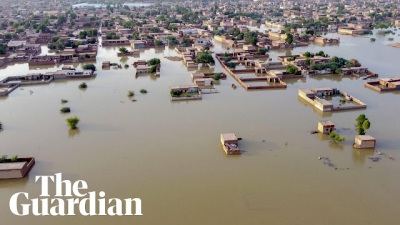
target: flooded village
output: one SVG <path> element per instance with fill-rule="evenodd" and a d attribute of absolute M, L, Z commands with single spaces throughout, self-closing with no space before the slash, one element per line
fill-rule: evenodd
<path fill-rule="evenodd" d="M 0 194 L 5 197 L 0 209 L 6 223 L 54 224 L 62 220 L 69 224 L 268 224 L 396 224 L 400 219 L 397 212 L 400 183 L 395 177 L 400 168 L 400 157 L 398 137 L 400 123 L 398 119 L 400 86 L 399 62 L 400 50 L 400 4 L 397 0 L 383 1 L 310 1 L 306 0 L 172 1 L 69 0 L 63 1 L 31 0 L 0 1 Z M 29 192 L 31 196 L 40 195 L 40 186 L 35 180 L 35 176 L 61 173 L 65 179 L 89 181 L 92 189 L 117 198 L 136 195 L 143 200 L 143 217 L 55 217 L 15 216 L 10 212 L 7 199 L 16 192 Z"/>

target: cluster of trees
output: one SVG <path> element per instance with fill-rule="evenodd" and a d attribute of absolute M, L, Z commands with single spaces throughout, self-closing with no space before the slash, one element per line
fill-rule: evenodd
<path fill-rule="evenodd" d="M 285 42 L 289 44 L 292 44 L 293 42 L 293 35 L 290 33 L 285 34 L 288 36 L 285 38 Z"/>
<path fill-rule="evenodd" d="M 156 27 L 153 27 L 149 28 L 149 32 L 150 31 L 155 33 L 160 32 L 160 28 Z"/>
<path fill-rule="evenodd" d="M 378 29 L 382 30 L 383 29 L 388 29 L 392 27 L 397 27 L 393 24 L 395 23 L 389 22 L 379 22 L 375 24 L 375 28 Z"/>
<path fill-rule="evenodd" d="M 240 19 L 240 16 L 244 16 L 252 18 L 254 20 L 258 20 L 262 19 L 263 15 L 259 13 L 253 12 L 239 12 L 225 11 L 224 14 L 229 16 L 227 17 L 231 18 Z"/>
<path fill-rule="evenodd" d="M 0 55 L 2 55 L 6 53 L 7 49 L 7 45 L 2 43 L 0 43 Z"/>
<path fill-rule="evenodd" d="M 286 72 L 289 74 L 301 75 L 301 72 L 296 66 L 289 64 L 287 65 L 286 66 Z"/>
<path fill-rule="evenodd" d="M 148 59 L 147 64 L 152 66 L 155 65 L 159 65 L 161 62 L 159 58 L 153 58 L 149 60 Z"/>
<path fill-rule="evenodd" d="M 58 36 L 54 36 L 51 38 L 51 42 L 48 44 L 48 48 L 54 50 L 62 50 L 66 47 L 66 43 L 64 39 L 62 39 Z M 68 44 L 72 46 L 72 45 L 73 44 L 68 42 Z"/>
<path fill-rule="evenodd" d="M 83 69 L 86 70 L 90 70 L 95 71 L 96 70 L 96 66 L 93 64 L 85 64 L 84 66 L 83 64 Z"/>
<path fill-rule="evenodd" d="M 119 39 L 120 37 L 115 34 L 117 33 L 113 32 L 109 32 L 111 33 L 106 34 L 105 38 L 108 39 Z"/>
<path fill-rule="evenodd" d="M 160 40 L 155 40 L 154 43 L 155 46 L 161 46 L 165 44 Z"/>
<path fill-rule="evenodd" d="M 172 97 L 178 97 L 182 94 L 182 90 L 171 90 L 170 93 Z"/>
<path fill-rule="evenodd" d="M 175 45 L 179 44 L 179 42 L 176 38 L 175 36 L 170 35 L 165 38 L 168 40 L 168 44 L 171 45 Z"/>
<path fill-rule="evenodd" d="M 203 51 L 201 52 L 196 56 L 195 61 L 197 63 L 215 63 L 215 61 L 212 55 L 207 51 Z"/>
<path fill-rule="evenodd" d="M 268 49 L 266 48 L 258 48 L 257 52 L 256 53 L 261 55 L 265 55 L 268 51 Z"/>
<path fill-rule="evenodd" d="M 342 69 L 343 65 L 348 61 L 344 59 L 333 56 L 328 63 L 324 63 L 316 64 L 311 65 L 310 68 L 312 70 L 322 70 L 329 69 L 332 73 L 336 73 L 337 74 L 342 72 Z"/>
<path fill-rule="evenodd" d="M 0 163 L 4 163 L 8 161 L 7 156 L 8 155 L 2 155 L 0 158 Z M 14 156 L 8 160 L 11 162 L 17 162 L 18 160 L 18 155 L 16 155 Z"/>
<path fill-rule="evenodd" d="M 250 31 L 248 31 L 244 33 L 244 40 L 248 43 L 253 44 L 251 45 L 256 45 L 258 41 L 258 34 L 256 32 Z"/>
<path fill-rule="evenodd" d="M 193 40 L 189 37 L 191 36 L 185 35 L 182 37 L 182 39 L 181 43 L 184 47 L 188 47 L 192 45 L 193 44 Z"/>
<path fill-rule="evenodd" d="M 82 39 L 86 39 L 87 35 L 89 37 L 96 37 L 98 34 L 98 30 L 94 28 L 86 30 L 80 32 L 79 34 L 79 38 Z"/>

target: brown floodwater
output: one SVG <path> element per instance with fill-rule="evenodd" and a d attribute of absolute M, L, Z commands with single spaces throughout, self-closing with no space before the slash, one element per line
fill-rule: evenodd
<path fill-rule="evenodd" d="M 380 94 L 363 86 L 364 80 L 331 75 L 309 77 L 302 79 L 285 81 L 289 86 L 283 90 L 245 91 L 231 76 L 214 86 L 220 93 L 204 95 L 201 101 L 170 102 L 169 86 L 192 84 L 190 76 L 191 72 L 225 72 L 218 63 L 210 68 L 188 69 L 180 62 L 168 61 L 164 56 L 178 56 L 172 48 L 142 50 L 140 59 L 160 58 L 162 62 L 161 77 L 147 75 L 136 77 L 133 65 L 128 68 L 101 70 L 102 61 L 132 64 L 138 57 L 116 58 L 117 46 L 99 49 L 96 75 L 93 79 L 57 81 L 47 85 L 29 86 L 14 91 L 8 97 L 0 98 L 0 120 L 4 125 L 4 130 L 0 132 L 0 154 L 36 157 L 37 162 L 27 178 L 0 181 L 0 200 L 1 224 L 86 224 L 115 224 L 166 225 L 189 224 L 194 225 L 241 224 L 349 224 L 353 225 L 372 224 L 398 224 L 400 220 L 400 182 L 398 175 L 400 168 L 399 120 L 400 92 Z M 62 172 L 65 179 L 86 181 L 91 191 L 105 191 L 108 198 L 141 198 L 143 216 L 105 217 L 87 217 L 79 216 L 55 217 L 15 216 L 10 212 L 8 204 L 10 197 L 17 192 L 28 192 L 33 197 L 40 195 L 40 184 L 33 181 L 36 175 L 50 175 Z M 315 45 L 287 50 L 269 52 L 275 62 L 278 55 L 322 50 L 326 53 L 348 59 L 355 58 L 382 77 L 400 76 L 400 50 L 386 46 L 388 37 L 376 35 L 377 42 L 370 42 L 369 38 L 358 38 L 342 36 L 340 45 L 321 46 Z M 340 89 L 358 98 L 369 106 L 364 110 L 324 113 L 315 110 L 297 95 L 298 88 L 331 87 Z M 377 138 L 377 149 L 386 155 L 378 162 L 373 162 L 370 158 L 378 155 L 372 150 L 354 150 L 352 146 L 355 134 L 354 125 L 356 116 L 364 112 L 372 123 L 367 133 Z M 241 156 L 228 156 L 223 152 L 219 139 L 219 133 L 232 132 L 244 139 L 239 143 L 244 152 Z M 326 135 L 309 133 L 317 128 L 318 120 L 331 120 L 347 140 L 340 144 L 332 143 Z M 32 72 L 55 71 L 63 66 L 29 67 L 26 63 L 4 66 L 0 71 L 0 78 Z M 77 115 L 81 120 L 78 131 L 69 131 L 64 119 Z M 68 115 L 60 113 L 61 99 L 67 99 L 72 112 Z M 134 102 L 126 95 L 129 90 L 135 91 Z M 84 81 L 89 87 L 85 90 L 78 89 L 78 85 Z M 222 53 L 222 47 L 217 43 L 213 51 Z M 138 93 L 142 88 L 148 90 L 147 94 Z M 394 34 L 395 41 L 400 41 L 398 36 Z M 330 159 L 317 160 L 318 156 Z M 390 154 L 395 160 L 387 159 Z M 238 86 L 232 90 L 232 83 Z M 79 69 L 81 65 L 73 65 Z"/>

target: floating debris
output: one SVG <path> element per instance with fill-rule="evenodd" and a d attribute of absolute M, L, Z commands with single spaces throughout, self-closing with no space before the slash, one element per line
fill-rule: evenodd
<path fill-rule="evenodd" d="M 379 162 L 381 159 L 381 157 L 367 157 L 374 162 Z"/>
<path fill-rule="evenodd" d="M 319 132 L 314 130 L 309 132 L 312 134 L 315 134 Z"/>

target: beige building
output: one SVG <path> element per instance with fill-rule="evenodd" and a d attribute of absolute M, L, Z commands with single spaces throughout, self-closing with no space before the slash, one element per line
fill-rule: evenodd
<path fill-rule="evenodd" d="M 335 130 L 335 125 L 330 121 L 319 121 L 318 124 L 318 131 L 321 133 L 325 134 L 329 134 Z"/>
<path fill-rule="evenodd" d="M 376 144 L 376 139 L 373 137 L 369 135 L 357 135 L 355 138 L 354 148 L 362 149 L 371 148 L 375 148 Z"/>
<path fill-rule="evenodd" d="M 241 149 L 238 148 L 238 140 L 239 140 L 234 133 L 224 133 L 223 135 L 222 133 L 220 139 L 223 146 L 224 151 L 225 149 L 226 154 L 231 155 L 241 154 Z"/>

